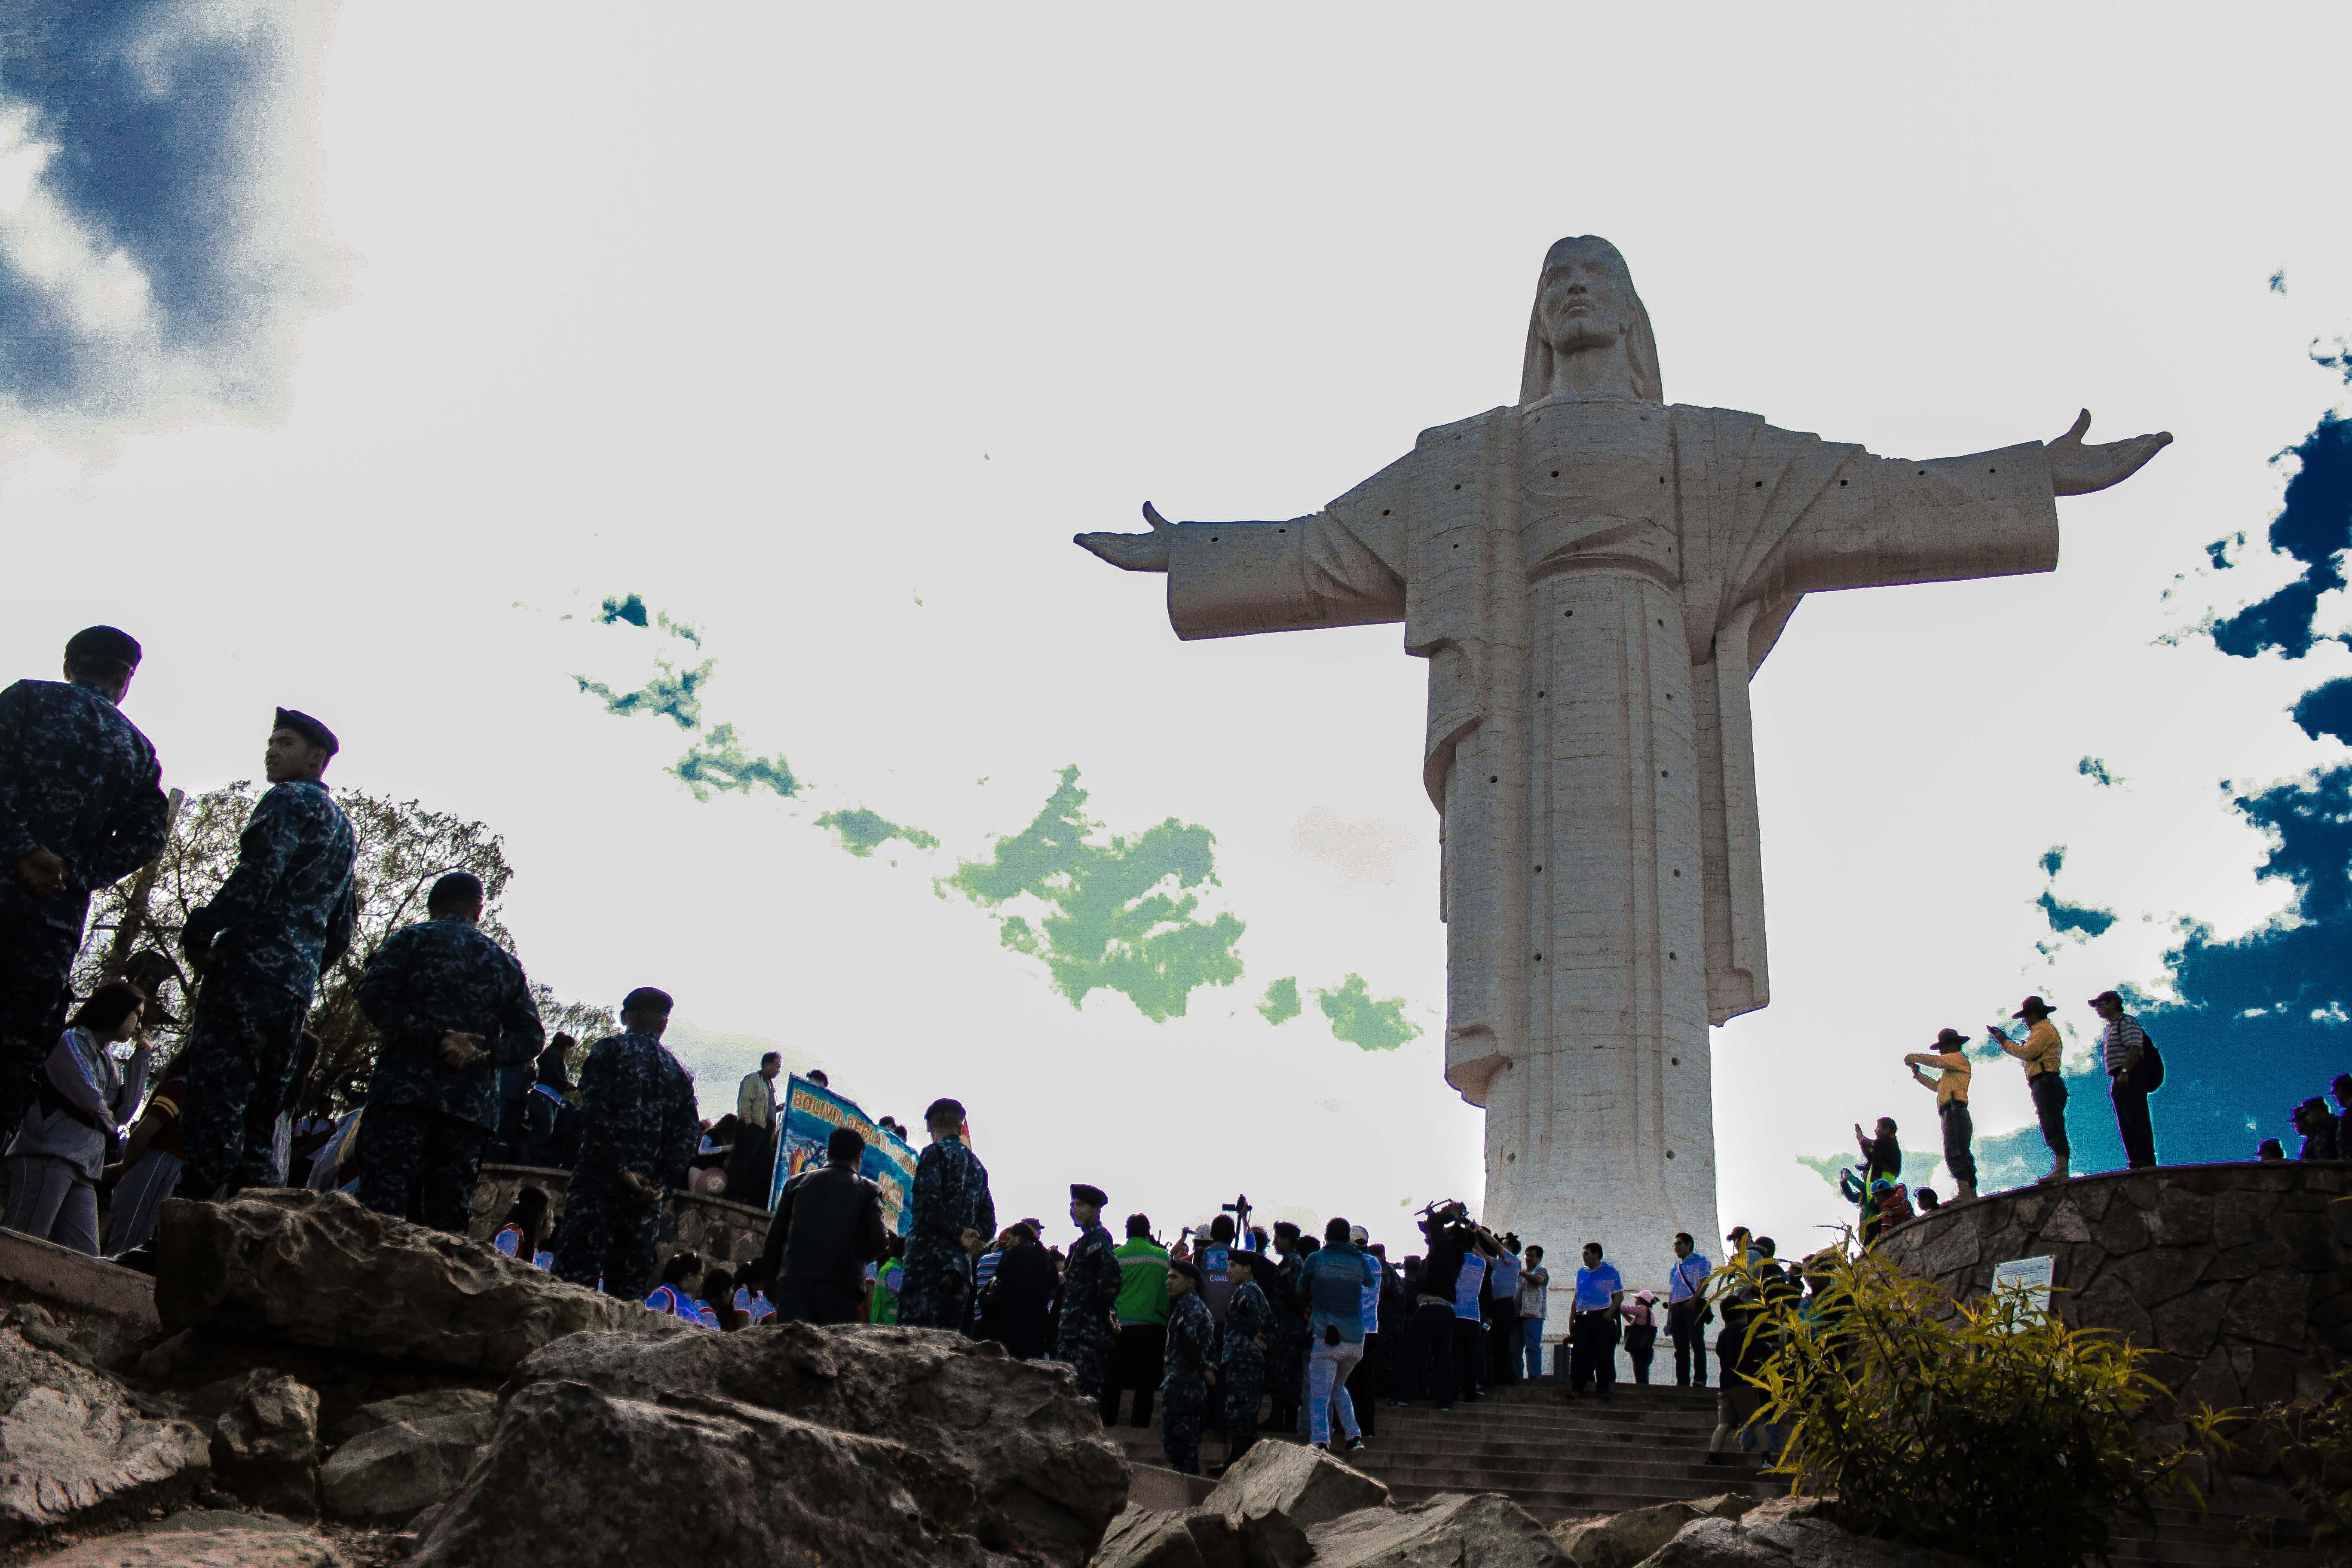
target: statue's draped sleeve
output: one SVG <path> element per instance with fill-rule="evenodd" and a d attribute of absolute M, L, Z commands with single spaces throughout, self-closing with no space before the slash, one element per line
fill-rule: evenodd
<path fill-rule="evenodd" d="M 1405 616 L 1404 511 L 1402 499 L 1411 457 L 1391 465 L 1318 513 L 1279 521 L 1177 524 L 1171 543 L 1167 588 L 1170 620 L 1180 637 L 1192 639 L 1399 621 Z"/>

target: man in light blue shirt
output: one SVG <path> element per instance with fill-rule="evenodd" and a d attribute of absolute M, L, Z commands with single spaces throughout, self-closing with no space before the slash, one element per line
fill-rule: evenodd
<path fill-rule="evenodd" d="M 1486 1310 L 1488 1325 L 1487 1343 L 1489 1381 L 1501 1387 L 1518 1382 L 1519 1343 L 1517 1300 L 1521 1266 L 1517 1236 L 1502 1237 L 1502 1251 L 1493 1259 L 1487 1273 Z"/>
<path fill-rule="evenodd" d="M 1673 1241 L 1675 1260 L 1670 1271 L 1667 1325 L 1675 1349 L 1676 1386 L 1706 1386 L 1707 1368 L 1704 1318 L 1706 1311 L 1706 1283 L 1713 1267 L 1706 1256 L 1696 1251 L 1694 1238 L 1687 1233 L 1677 1233 Z"/>
<path fill-rule="evenodd" d="M 1582 1397 L 1587 1379 L 1592 1380 L 1596 1395 L 1604 1402 L 1613 1400 L 1614 1354 L 1622 1322 L 1618 1309 L 1622 1306 L 1625 1288 L 1617 1268 L 1603 1260 L 1603 1249 L 1598 1242 L 1587 1242 L 1582 1250 L 1583 1266 L 1578 1271 L 1570 1329 L 1571 1350 L 1569 1397 Z"/>
<path fill-rule="evenodd" d="M 1455 1321 L 1454 1356 L 1461 1397 L 1476 1400 L 1483 1394 L 1486 1368 L 1485 1327 L 1483 1316 L 1484 1281 L 1489 1264 L 1485 1233 L 1481 1231 L 1464 1258 L 1456 1283 L 1454 1301 Z"/>

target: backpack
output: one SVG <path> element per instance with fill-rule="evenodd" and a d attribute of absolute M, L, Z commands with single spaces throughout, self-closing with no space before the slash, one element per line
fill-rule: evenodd
<path fill-rule="evenodd" d="M 1879 1202 L 1878 1214 L 1881 1231 L 1891 1229 L 1916 1217 L 1905 1186 L 1899 1184 Z"/>
<path fill-rule="evenodd" d="M 2144 1050 L 2138 1068 L 2146 1076 L 2145 1090 L 2151 1093 L 2160 1089 L 2165 1081 L 2165 1064 L 2154 1039 L 2143 1030 Z"/>

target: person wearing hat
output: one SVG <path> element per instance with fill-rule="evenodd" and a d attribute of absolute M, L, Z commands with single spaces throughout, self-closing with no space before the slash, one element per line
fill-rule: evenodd
<path fill-rule="evenodd" d="M 1218 1328 L 1200 1293 L 1204 1279 L 1201 1268 L 1189 1259 L 1171 1259 L 1165 1275 L 1170 1304 L 1163 1357 L 1161 1388 L 1163 1449 L 1170 1468 L 1184 1474 L 1200 1476 L 1199 1444 L 1211 1388 L 1219 1379 L 1213 1354 Z"/>
<path fill-rule="evenodd" d="M 1258 1409 L 1265 1389 L 1267 1352 L 1275 1343 L 1280 1328 L 1266 1292 L 1276 1282 L 1276 1261 L 1264 1254 L 1235 1250 L 1228 1257 L 1234 1281 L 1222 1331 L 1221 1368 L 1228 1436 L 1227 1458 L 1215 1474 L 1230 1468 L 1258 1441 Z"/>
<path fill-rule="evenodd" d="M 2340 1127 L 2336 1118 L 2330 1112 L 2323 1097 L 2313 1097 L 2296 1106 L 2291 1115 L 2292 1124 L 2303 1139 L 2296 1157 L 2298 1161 L 2334 1160 L 2344 1158 L 2345 1154 L 2339 1145 Z"/>
<path fill-rule="evenodd" d="M 138 642 L 114 627 L 92 626 L 76 634 L 66 646 L 61 682 L 25 679 L 0 691 L 0 1141 L 18 1131 L 41 1069 L 65 1032 L 72 995 L 69 974 L 80 945 L 91 895 L 154 858 L 166 842 L 169 811 L 154 747 L 119 710 L 142 655 Z"/>
<path fill-rule="evenodd" d="M 2028 1038 L 2021 1045 L 1997 1026 L 1988 1030 L 1988 1038 L 2022 1064 L 2042 1135 L 2053 1157 L 2053 1170 L 2038 1179 L 2041 1183 L 2060 1183 L 2068 1179 L 2071 1151 L 2065 1125 L 2065 1110 L 2069 1095 L 2061 1073 L 2063 1040 L 2050 1019 L 2053 1011 L 2038 994 L 2027 997 L 2011 1017 L 2028 1022 Z"/>
<path fill-rule="evenodd" d="M 926 1109 L 925 1121 L 931 1141 L 919 1159 L 909 1199 L 909 1220 L 898 1319 L 904 1325 L 962 1331 L 972 1305 L 972 1259 L 985 1240 L 997 1233 L 996 1216 L 986 1170 L 964 1142 L 965 1108 L 954 1099 L 941 1098 Z"/>
<path fill-rule="evenodd" d="M 1070 1186 L 1069 1216 L 1081 1234 L 1067 1255 L 1062 1286 L 1061 1309 L 1052 1358 L 1076 1368 L 1078 1396 L 1101 1401 L 1108 1380 L 1111 1355 L 1118 1331 L 1118 1303 L 1124 1278 L 1112 1236 L 1099 1219 L 1108 1199 L 1101 1188 L 1077 1182 Z"/>
<path fill-rule="evenodd" d="M 2153 1168 L 2158 1163 L 2147 1100 L 2158 1064 L 2150 1059 L 2149 1040 L 2138 1021 L 2126 1011 L 2120 994 L 2110 989 L 2091 999 L 2090 1004 L 2105 1023 L 2101 1062 L 2111 1080 L 2111 1099 L 2129 1169 Z"/>
<path fill-rule="evenodd" d="M 699 1137 L 692 1076 L 660 1042 L 674 1005 L 670 995 L 652 986 L 629 992 L 621 1006 L 622 1033 L 593 1045 L 580 1078 L 583 1131 L 580 1154 L 568 1189 L 564 1217 L 554 1239 L 552 1274 L 557 1279 L 594 1288 L 625 1300 L 643 1300 L 653 1271 L 666 1193 L 685 1184 Z"/>
<path fill-rule="evenodd" d="M 355 1195 L 364 1206 L 454 1234 L 466 1233 L 484 1148 L 502 1120 L 499 1077 L 507 1068 L 530 1069 L 545 1038 L 537 1004 L 518 960 L 479 929 L 487 892 L 479 878 L 457 870 L 438 878 L 427 895 L 426 920 L 394 931 L 370 959 L 354 992 L 356 1004 L 380 1037 L 365 1120 L 355 1149 L 362 1170 Z"/>
<path fill-rule="evenodd" d="M 190 1103 L 183 1120 L 184 1193 L 206 1196 L 279 1184 L 274 1131 L 293 1071 L 303 1024 L 322 971 L 348 951 L 356 923 L 356 838 L 351 824 L 322 782 L 323 771 L 340 746 L 331 731 L 308 714 L 279 708 L 265 749 L 264 772 L 271 786 L 257 803 L 240 837 L 238 863 L 208 904 L 192 913 L 183 928 L 181 944 L 200 981 L 188 1029 L 187 1067 Z"/>
<path fill-rule="evenodd" d="M 1943 1136 L 1945 1163 L 1956 1184 L 1956 1201 L 1976 1197 L 1976 1168 L 1972 1152 L 1972 1121 L 1968 1100 L 1973 1069 L 1966 1055 L 1967 1037 L 1954 1028 L 1940 1029 L 1933 1052 L 1906 1054 L 1904 1060 L 1917 1083 L 1935 1091 Z M 1937 1076 L 1930 1079 L 1921 1068 L 1927 1067 L 1939 1068 Z"/>

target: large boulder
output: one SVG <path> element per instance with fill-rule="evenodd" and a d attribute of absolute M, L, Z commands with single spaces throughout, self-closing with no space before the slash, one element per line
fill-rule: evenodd
<path fill-rule="evenodd" d="M 1085 1563 L 1127 1500 L 1127 1470 L 1118 1448 L 1103 1436 L 1095 1402 L 1077 1397 L 1073 1373 L 1064 1365 L 1014 1362 L 993 1343 L 975 1343 L 951 1332 L 887 1326 L 835 1328 L 779 1324 L 721 1334 L 706 1332 L 660 1339 L 583 1333 L 531 1354 L 516 1372 L 519 1383 L 576 1382 L 625 1399 L 657 1403 L 688 1394 L 732 1401 L 856 1435 L 889 1439 L 962 1479 L 977 1498 L 971 1531 L 987 1549 L 1025 1561 L 1075 1567 Z M 504 1423 L 492 1445 L 494 1454 L 509 1442 Z"/>
<path fill-rule="evenodd" d="M 223 1398 L 211 1445 L 212 1463 L 219 1483 L 250 1503 L 274 1512 L 308 1517 L 317 1512 L 316 1474 L 321 1452 L 317 1431 L 320 1401 L 317 1393 L 291 1376 L 256 1370 Z"/>
<path fill-rule="evenodd" d="M 533 1351 L 566 1334 L 598 1329 L 653 1335 L 695 1331 L 678 1319 L 567 1284 L 483 1245 L 372 1212 L 344 1194 L 272 1189 L 245 1194 L 221 1204 L 176 1199 L 165 1202 L 159 1226 L 156 1305 L 166 1328 L 208 1326 L 387 1358 L 410 1358 L 467 1371 L 507 1373 Z"/>
<path fill-rule="evenodd" d="M 204 1430 L 189 1420 L 142 1418 L 112 1380 L 26 1342 L 13 1329 L 0 1330 L 0 1544 L 37 1531 L 184 1499 L 210 1476 L 209 1446 Z"/>
<path fill-rule="evenodd" d="M 652 1554 L 684 1552 L 739 1568 L 806 1568 L 807 1563 L 890 1564 L 894 1568 L 1002 1568 L 1013 1560 L 990 1552 L 972 1535 L 977 1500 L 971 1485 L 950 1467 L 895 1441 L 845 1432 L 724 1398 L 668 1394 L 655 1402 L 621 1396 L 572 1381 L 541 1381 L 520 1389 L 509 1401 L 491 1445 L 449 1503 L 438 1510 L 413 1561 L 420 1568 L 471 1568 L 491 1563 L 553 1563 L 571 1568 L 637 1568 Z"/>
<path fill-rule="evenodd" d="M 1578 1568 L 1634 1568 L 1673 1539 L 1685 1524 L 1700 1518 L 1738 1519 L 1756 1505 L 1756 1500 L 1737 1494 L 1726 1494 L 1695 1502 L 1674 1501 L 1624 1511 L 1598 1520 L 1553 1525 L 1550 1534 Z"/>
<path fill-rule="evenodd" d="M 327 1512 L 342 1518 L 404 1520 L 452 1495 L 495 1430 L 496 1408 L 487 1406 L 371 1427 L 336 1449 L 318 1470 L 320 1502 Z"/>
<path fill-rule="evenodd" d="M 1317 1568 L 1569 1568 L 1570 1560 L 1535 1519 L 1515 1502 L 1497 1494 L 1443 1494 L 1414 1506 L 1359 1511 L 1309 1531 Z"/>
<path fill-rule="evenodd" d="M 453 1387 L 423 1391 L 370 1403 L 360 1407 L 339 1426 L 337 1436 L 346 1441 L 382 1428 L 406 1423 L 416 1424 L 448 1416 L 472 1416 L 478 1419 L 484 1442 L 496 1422 L 497 1398 L 488 1392 L 469 1388 Z"/>
<path fill-rule="evenodd" d="M 1242 1540 L 1226 1516 L 1205 1507 L 1159 1510 L 1130 1508 L 1115 1519 L 1087 1568 L 1245 1568 Z"/>
<path fill-rule="evenodd" d="M 1906 1545 L 1854 1534 L 1835 1523 L 1833 1505 L 1813 1499 L 1776 1499 L 1762 1503 L 1738 1520 L 1708 1518 L 1685 1524 L 1673 1539 L 1643 1563 L 1641 1568 L 1983 1568 L 1973 1560 L 1934 1549 Z"/>
<path fill-rule="evenodd" d="M 1309 1528 L 1360 1510 L 1384 1508 L 1391 1499 L 1387 1486 L 1325 1453 L 1303 1445 L 1260 1441 L 1226 1471 L 1202 1508 L 1223 1515 L 1241 1542 L 1247 1568 L 1295 1568 L 1313 1555 L 1306 1534 Z"/>
<path fill-rule="evenodd" d="M 348 1561 L 314 1530 L 281 1517 L 189 1510 L 128 1533 L 109 1535 L 31 1560 L 26 1568 L 348 1568 Z"/>

